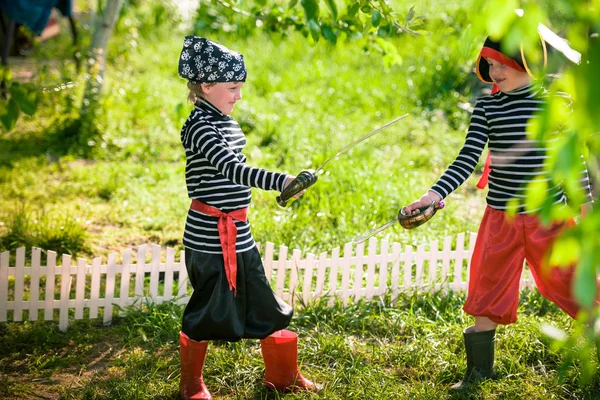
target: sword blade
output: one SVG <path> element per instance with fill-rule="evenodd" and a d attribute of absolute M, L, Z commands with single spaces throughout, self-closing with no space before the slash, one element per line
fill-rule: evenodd
<path fill-rule="evenodd" d="M 400 120 L 408 116 L 408 113 L 407 113 L 385 124 L 363 136 L 357 139 L 345 147 L 340 150 L 334 155 L 328 159 L 317 168 L 316 168 L 314 173 L 317 174 L 330 162 L 342 154 L 343 154 L 349 150 L 357 144 L 363 141 L 394 124 Z"/>
<path fill-rule="evenodd" d="M 356 237 L 353 241 L 354 244 L 358 244 L 364 242 L 373 236 L 393 225 L 399 220 L 396 217 L 385 224 L 379 227 L 369 231 L 366 233 L 360 236 Z"/>

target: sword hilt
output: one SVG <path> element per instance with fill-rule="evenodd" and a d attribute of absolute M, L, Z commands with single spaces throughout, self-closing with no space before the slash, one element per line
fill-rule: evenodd
<path fill-rule="evenodd" d="M 297 194 L 311 186 L 317 181 L 317 175 L 314 171 L 310 170 L 306 170 L 299 173 L 296 177 L 281 193 L 276 199 L 278 204 L 284 208 L 287 204 L 288 200 Z"/>
<path fill-rule="evenodd" d="M 405 207 L 402 208 L 398 214 L 398 220 L 403 228 L 408 229 L 413 229 L 425 223 L 433 217 L 438 210 L 445 207 L 445 203 L 443 201 L 435 202 L 435 201 L 430 204 L 426 206 L 418 208 L 418 213 L 413 215 L 405 214 Z"/>

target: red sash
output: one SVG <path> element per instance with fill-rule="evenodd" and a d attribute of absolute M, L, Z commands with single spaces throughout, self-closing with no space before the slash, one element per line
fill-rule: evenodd
<path fill-rule="evenodd" d="M 236 285 L 237 279 L 236 247 L 237 228 L 235 225 L 234 220 L 246 222 L 248 209 L 244 208 L 227 213 L 225 213 L 214 207 L 210 206 L 193 198 L 190 208 L 201 213 L 219 218 L 217 226 L 223 253 L 225 271 L 230 290 L 234 290 L 234 295 L 238 294 Z"/>

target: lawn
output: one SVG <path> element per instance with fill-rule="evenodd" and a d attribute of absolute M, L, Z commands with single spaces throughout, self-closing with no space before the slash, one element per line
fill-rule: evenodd
<path fill-rule="evenodd" d="M 328 251 L 393 218 L 400 208 L 424 193 L 456 155 L 462 145 L 470 117 L 469 108 L 483 88 L 471 70 L 482 39 L 471 32 L 470 0 L 459 2 L 422 1 L 415 9 L 428 18 L 429 36 L 403 35 L 392 40 L 403 60 L 387 70 L 378 51 L 366 51 L 353 40 L 340 40 L 337 45 L 313 44 L 294 31 L 283 37 L 258 30 L 241 35 L 220 31 L 206 35 L 244 54 L 249 74 L 242 100 L 233 112 L 248 137 L 245 153 L 249 164 L 292 174 L 316 167 L 348 143 L 406 112 L 409 117 L 362 143 L 327 166 L 317 183 L 287 209 L 276 206 L 276 193 L 254 190 L 250 218 L 255 239 L 317 254 Z M 67 88 L 40 92 L 40 104 L 34 117 L 22 117 L 13 131 L 0 134 L 0 251 L 35 246 L 89 259 L 151 242 L 180 249 L 188 201 L 184 177 L 185 159 L 178 132 L 190 109 L 184 80 L 177 76 L 177 62 L 184 35 L 191 31 L 171 22 L 155 26 L 144 17 L 158 2 L 132 3 L 125 9 L 110 45 L 105 87 L 94 126 L 79 131 L 76 122 L 85 79 L 69 59 L 55 58 L 64 51 L 68 38 L 59 38 L 37 48 L 23 68 L 34 69 L 33 82 L 42 89 L 73 81 Z M 466 363 L 461 331 L 473 322 L 461 310 L 465 293 L 403 293 L 400 298 L 327 306 L 326 301 L 298 305 L 290 329 L 299 332 L 302 370 L 309 378 L 326 383 L 322 393 L 281 395 L 262 387 L 263 366 L 257 341 L 211 344 L 206 365 L 205 381 L 216 399 L 436 399 L 459 398 L 513 399 L 600 399 L 598 376 L 582 385 L 581 353 L 571 359 L 554 346 L 542 329 L 543 323 L 570 331 L 573 321 L 534 291 L 522 294 L 519 323 L 498 330 L 496 363 L 501 380 L 486 382 L 460 395 L 451 395 L 446 388 L 461 378 Z M 126 315 L 105 328 L 99 321 L 73 321 L 66 334 L 58 332 L 56 322 L 0 323 L 0 399 L 177 399 L 179 372 L 178 339 L 181 311 L 173 302 L 127 310 Z M 481 169 L 446 201 L 447 206 L 427 224 L 415 230 L 389 229 L 378 236 L 405 245 L 419 245 L 462 232 L 476 232 L 485 204 L 485 192 L 475 189 Z M 83 42 L 89 41 L 89 21 L 83 20 Z M 404 13 L 413 5 L 399 0 L 393 3 Z"/>
<path fill-rule="evenodd" d="M 205 380 L 215 399 L 476 399 L 597 399 L 600 394 L 600 382 L 597 377 L 582 387 L 578 384 L 581 373 L 576 357 L 574 366 L 561 368 L 566 359 L 541 331 L 540 323 L 569 329 L 573 322 L 556 307 L 535 292 L 522 293 L 519 323 L 497 330 L 496 365 L 501 380 L 485 382 L 459 395 L 448 392 L 448 387 L 461 378 L 466 364 L 461 330 L 469 324 L 469 319 L 460 309 L 465 295 L 450 293 L 403 294 L 394 304 L 389 299 L 328 307 L 326 301 L 299 306 L 290 328 L 300 335 L 299 349 L 301 369 L 307 377 L 326 384 L 323 391 L 317 395 L 307 393 L 283 395 L 266 389 L 262 384 L 264 369 L 258 340 L 246 340 L 236 343 L 211 343 L 205 367 Z M 177 399 L 179 378 L 178 336 L 181 309 L 171 303 L 159 305 L 146 305 L 140 310 L 129 309 L 126 316 L 106 328 L 96 322 L 76 321 L 65 334 L 58 332 L 55 324 L 45 322 L 0 324 L 0 360 L 1 370 L 0 397 L 4 399 Z"/>

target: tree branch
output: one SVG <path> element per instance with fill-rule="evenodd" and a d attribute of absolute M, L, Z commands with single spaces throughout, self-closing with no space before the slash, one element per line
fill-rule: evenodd
<path fill-rule="evenodd" d="M 266 19 L 260 16 L 256 15 L 255 15 L 244 10 L 238 8 L 230 4 L 223 0 L 216 0 L 216 2 L 229 9 L 234 12 L 247 17 L 253 18 L 259 20 L 263 20 Z"/>

